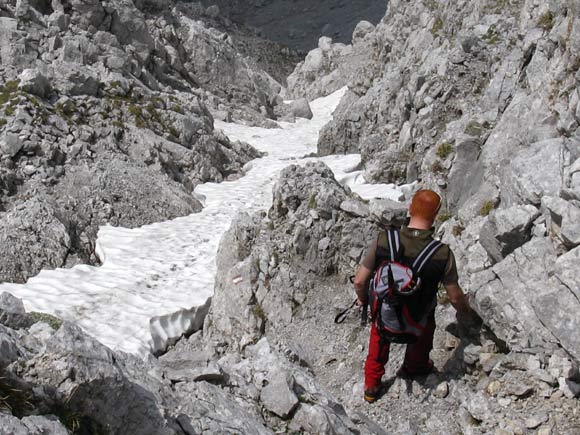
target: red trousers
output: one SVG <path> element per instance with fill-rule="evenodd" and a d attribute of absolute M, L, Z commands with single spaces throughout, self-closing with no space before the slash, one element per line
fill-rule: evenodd
<path fill-rule="evenodd" d="M 379 333 L 375 322 L 373 322 L 371 328 L 368 353 L 365 365 L 365 390 L 377 387 L 381 385 L 381 379 L 385 372 L 385 366 L 388 361 L 390 348 L 390 343 L 387 342 L 381 343 Z M 432 364 L 429 358 L 429 354 L 433 347 L 433 338 L 435 330 L 435 315 L 434 310 L 429 316 L 424 332 L 419 338 L 417 342 L 407 345 L 404 362 L 404 366 L 408 373 L 413 374 L 414 372 L 419 373 L 428 371 Z"/>

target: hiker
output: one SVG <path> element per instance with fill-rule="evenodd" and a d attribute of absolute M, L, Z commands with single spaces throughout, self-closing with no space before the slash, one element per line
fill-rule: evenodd
<path fill-rule="evenodd" d="M 448 246 L 433 239 L 433 225 L 441 204 L 441 196 L 430 190 L 420 190 L 414 195 L 409 209 L 410 222 L 399 230 L 382 231 L 371 245 L 356 274 L 354 284 L 359 304 L 364 305 L 370 303 L 372 320 L 369 347 L 365 367 L 365 388 L 364 399 L 370 403 L 376 401 L 380 394 L 382 377 L 388 360 L 391 342 L 408 343 L 404 362 L 397 375 L 403 377 L 426 375 L 433 370 L 433 361 L 428 357 L 432 348 L 435 328 L 435 307 L 437 303 L 437 292 L 440 282 L 444 286 L 451 303 L 457 311 L 458 319 L 469 317 L 472 313 L 463 291 L 458 284 L 458 277 L 454 255 Z M 396 294 L 386 288 L 401 284 L 411 272 L 415 280 Z M 383 292 L 385 298 L 378 297 L 380 288 L 386 281 L 390 281 Z M 375 272 L 371 291 L 367 291 L 367 285 Z M 408 297 L 403 292 L 412 290 L 416 292 Z M 383 275 L 382 283 L 377 275 L 380 271 Z M 418 281 L 421 285 L 413 287 Z"/>

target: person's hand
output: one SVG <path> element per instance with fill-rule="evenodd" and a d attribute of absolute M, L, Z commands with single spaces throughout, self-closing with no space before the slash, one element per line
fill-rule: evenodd
<path fill-rule="evenodd" d="M 356 305 L 360 307 L 363 306 L 365 306 L 367 304 L 367 300 L 364 300 L 358 297 L 357 296 Z"/>

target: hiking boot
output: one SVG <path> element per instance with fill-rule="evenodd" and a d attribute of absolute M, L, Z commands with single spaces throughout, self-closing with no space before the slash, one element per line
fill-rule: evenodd
<path fill-rule="evenodd" d="M 379 387 L 375 388 L 371 388 L 367 390 L 364 391 L 364 400 L 369 403 L 373 403 L 377 401 L 380 398 L 381 388 Z"/>
<path fill-rule="evenodd" d="M 429 360 L 428 366 L 423 369 L 410 371 L 404 364 L 400 367 L 396 373 L 397 376 L 401 378 L 408 379 L 416 377 L 426 376 L 434 371 L 434 364 L 432 360 Z"/>

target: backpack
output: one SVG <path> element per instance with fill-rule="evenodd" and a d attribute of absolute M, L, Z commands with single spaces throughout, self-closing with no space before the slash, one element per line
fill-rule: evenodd
<path fill-rule="evenodd" d="M 416 304 L 422 290 L 422 284 L 421 273 L 424 267 L 443 244 L 438 241 L 432 239 L 410 264 L 405 264 L 403 257 L 404 247 L 401 245 L 399 231 L 395 229 L 386 229 L 386 238 L 379 236 L 376 258 L 377 265 L 369 286 L 370 303 L 372 320 L 376 322 L 381 338 L 388 342 L 403 343 L 414 343 L 423 332 L 427 322 L 427 314 L 435 307 L 436 298 L 430 306 L 421 307 L 417 310 Z M 419 310 L 419 318 L 413 318 L 409 312 L 417 313 Z M 388 256 L 381 255 L 381 251 L 388 252 Z"/>

